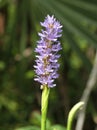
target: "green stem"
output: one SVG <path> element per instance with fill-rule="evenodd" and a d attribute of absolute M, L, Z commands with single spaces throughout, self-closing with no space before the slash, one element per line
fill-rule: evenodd
<path fill-rule="evenodd" d="M 77 112 L 84 104 L 84 102 L 80 102 L 75 105 L 74 106 L 70 111 L 69 114 L 67 124 L 67 130 L 71 130 L 72 125 L 74 118 L 74 117 Z"/>
<path fill-rule="evenodd" d="M 41 130 L 46 130 L 46 119 L 48 106 L 48 101 L 50 90 L 51 89 L 47 87 L 49 86 L 43 86 L 42 94 L 41 105 L 41 111 L 42 115 L 41 122 Z"/>

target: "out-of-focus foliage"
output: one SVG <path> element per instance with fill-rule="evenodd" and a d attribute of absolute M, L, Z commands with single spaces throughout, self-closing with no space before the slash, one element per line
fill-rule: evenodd
<path fill-rule="evenodd" d="M 95 0 L 89 1 L 91 0 L 0 0 L 0 130 L 11 130 L 34 125 L 37 129 L 37 124 L 35 124 L 33 114 L 35 111 L 40 112 L 41 95 L 41 91 L 38 83 L 34 82 L 33 78 L 35 74 L 34 73 L 33 66 L 35 58 L 35 54 L 34 49 L 36 45 L 36 41 L 39 39 L 37 34 L 40 30 L 40 21 L 43 21 L 46 15 L 49 14 L 51 15 L 54 14 L 56 18 L 60 21 L 63 26 L 63 36 L 61 40 L 63 50 L 60 52 L 62 56 L 59 61 L 61 65 L 59 72 L 60 76 L 57 81 L 57 87 L 52 90 L 50 96 L 49 108 L 48 115 L 49 119 L 52 124 L 61 124 L 66 126 L 66 122 L 68 113 L 72 105 L 79 101 L 85 86 L 90 71 L 92 67 L 93 60 L 95 55 L 95 51 L 97 47 L 97 38 L 96 34 L 97 30 L 97 1 Z M 85 127 L 86 128 L 92 129 L 97 121 L 95 121 L 95 116 L 97 112 L 95 106 L 97 106 L 97 102 L 95 102 L 95 98 L 97 94 L 96 89 L 91 97 L 91 100 L 87 112 L 87 119 Z M 62 130 L 64 128 L 60 126 L 56 126 L 56 129 Z M 36 120 L 36 123 L 39 123 L 38 120 Z M 90 121 L 90 123 L 86 124 Z"/>
<path fill-rule="evenodd" d="M 32 121 L 33 126 L 27 126 L 16 129 L 17 130 L 40 130 L 41 117 L 39 113 L 35 112 L 34 113 Z M 58 124 L 56 125 L 51 125 L 51 123 L 47 118 L 47 127 L 46 125 L 47 129 L 48 130 L 56 130 L 54 129 L 58 130 L 56 129 L 61 130 L 66 130 L 66 128 Z M 34 125 L 35 125 L 35 126 L 34 127 Z"/>

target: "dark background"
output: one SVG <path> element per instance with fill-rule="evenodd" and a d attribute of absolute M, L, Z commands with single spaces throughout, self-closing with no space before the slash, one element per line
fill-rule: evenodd
<path fill-rule="evenodd" d="M 41 94 L 40 85 L 34 81 L 34 73 L 33 66 L 35 63 L 35 57 L 34 48 L 35 50 L 37 40 L 39 40 L 38 33 L 41 30 L 40 21 L 44 21 L 45 16 L 48 14 L 53 15 L 60 21 L 63 26 L 63 34 L 60 40 L 62 44 L 61 57 L 59 61 L 61 66 L 59 70 L 60 77 L 56 81 L 57 86 L 51 90 L 49 101 L 48 120 L 48 124 L 59 124 L 66 127 L 68 113 L 73 105 L 80 101 L 80 99 L 82 96 L 91 72 L 93 67 L 96 52 L 97 44 L 97 1 L 95 0 L 90 1 L 90 0 L 42 0 L 0 0 L 0 130 L 14 130 L 20 127 L 25 126 L 30 126 L 34 125 L 40 127 L 40 120 L 41 98 Z M 92 91 L 88 98 L 88 102 L 86 110 L 86 117 L 83 130 L 96 130 L 97 120 L 97 83 L 93 87 Z M 75 129 L 77 117 L 74 122 L 74 127 Z"/>

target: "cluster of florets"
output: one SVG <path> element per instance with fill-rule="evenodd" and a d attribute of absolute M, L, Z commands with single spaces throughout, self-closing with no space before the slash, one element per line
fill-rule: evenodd
<path fill-rule="evenodd" d="M 58 59 L 61 56 L 58 53 L 59 50 L 61 50 L 61 46 L 59 41 L 58 40 L 59 36 L 60 38 L 61 36 L 62 29 L 61 31 L 62 26 L 60 24 L 54 17 L 55 16 L 51 16 L 47 15 L 47 18 L 46 16 L 45 21 L 40 23 L 44 28 L 44 30 L 41 30 L 41 33 L 39 33 L 40 39 L 37 43 L 38 43 L 36 48 L 35 51 L 35 52 L 39 53 L 36 56 L 36 65 L 34 66 L 36 74 L 37 74 L 35 78 L 35 80 L 41 83 L 42 87 L 46 85 L 46 86 L 51 87 L 57 86 L 56 85 L 55 83 L 54 85 L 54 80 L 59 77 L 57 72 L 60 65 L 59 66 Z"/>

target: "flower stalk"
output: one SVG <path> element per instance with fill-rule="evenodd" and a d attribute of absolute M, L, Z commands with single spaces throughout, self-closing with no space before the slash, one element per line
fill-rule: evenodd
<path fill-rule="evenodd" d="M 58 77 L 59 76 L 57 72 L 60 65 L 58 62 L 58 60 L 60 56 L 58 53 L 62 48 L 60 42 L 58 40 L 59 36 L 60 38 L 62 34 L 61 35 L 62 30 L 62 26 L 59 21 L 55 20 L 57 19 L 53 17 L 55 16 L 49 16 L 48 14 L 44 21 L 40 23 L 43 28 L 40 33 L 37 34 L 40 36 L 40 40 L 36 43 L 38 43 L 36 48 L 35 51 L 37 53 L 36 58 L 36 65 L 34 65 L 35 70 L 36 74 L 36 76 L 34 80 L 39 82 L 41 85 L 42 92 L 41 107 L 41 112 L 42 116 L 41 121 L 41 130 L 46 130 L 46 120 L 48 105 L 48 101 L 49 97 L 50 89 L 51 88 L 55 87 L 56 85 L 54 82 Z"/>
<path fill-rule="evenodd" d="M 49 86 L 44 86 L 42 92 L 41 106 L 41 112 L 42 116 L 41 121 L 41 130 L 46 130 L 46 119 L 47 115 L 48 103 L 49 98 L 50 88 L 47 87 Z"/>
<path fill-rule="evenodd" d="M 78 110 L 82 108 L 84 104 L 84 102 L 80 102 L 75 105 L 73 106 L 74 107 L 70 110 L 67 123 L 67 130 L 72 130 L 71 127 L 72 129 L 72 125 L 75 115 L 78 111 Z"/>

